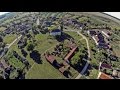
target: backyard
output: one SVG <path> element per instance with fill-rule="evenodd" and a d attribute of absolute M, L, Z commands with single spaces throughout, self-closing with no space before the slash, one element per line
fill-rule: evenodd
<path fill-rule="evenodd" d="M 14 34 L 8 34 L 10 35 L 6 35 L 4 38 L 4 42 L 8 44 L 9 44 L 15 40 L 16 39 L 16 35 Z"/>

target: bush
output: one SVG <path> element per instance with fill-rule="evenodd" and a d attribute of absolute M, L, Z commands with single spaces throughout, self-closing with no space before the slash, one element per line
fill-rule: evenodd
<path fill-rule="evenodd" d="M 28 51 L 32 51 L 33 50 L 35 46 L 31 43 L 27 45 L 27 49 Z"/>

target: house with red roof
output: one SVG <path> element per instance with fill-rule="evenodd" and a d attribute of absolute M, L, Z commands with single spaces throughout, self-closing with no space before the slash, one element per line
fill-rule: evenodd
<path fill-rule="evenodd" d="M 114 79 L 112 77 L 102 72 L 100 72 L 98 78 L 99 79 Z"/>
<path fill-rule="evenodd" d="M 64 59 L 66 61 L 70 60 L 77 49 L 78 47 L 77 46 L 75 47 L 71 50 L 70 51 Z"/>

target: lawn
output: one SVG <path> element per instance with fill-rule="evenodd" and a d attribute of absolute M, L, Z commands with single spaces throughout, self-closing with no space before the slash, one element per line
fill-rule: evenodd
<path fill-rule="evenodd" d="M 9 44 L 15 40 L 16 39 L 16 35 L 14 34 L 8 34 L 10 35 L 6 35 L 4 38 L 4 42 L 8 44 Z"/>
<path fill-rule="evenodd" d="M 99 73 L 99 71 L 95 69 L 93 69 L 90 71 L 89 78 L 92 79 L 97 79 L 97 77 Z"/>
<path fill-rule="evenodd" d="M 8 57 L 10 56 L 12 57 L 7 61 L 11 64 L 9 65 L 12 65 L 17 68 L 23 69 L 25 65 L 20 61 L 13 56 L 10 55 L 12 54 L 11 53 L 13 50 L 17 52 L 21 57 L 22 55 L 20 51 L 17 47 L 17 43 L 14 43 L 10 48 L 8 52 L 5 56 Z"/>
<path fill-rule="evenodd" d="M 71 79 L 75 79 L 79 74 L 78 70 L 77 72 L 73 67 L 70 67 L 70 70 L 68 71 L 70 71 L 72 75 Z"/>
<path fill-rule="evenodd" d="M 37 50 L 41 53 L 45 52 L 46 50 L 52 47 L 53 47 L 58 43 L 57 40 L 53 39 L 53 40 L 48 39 L 49 35 L 50 34 L 38 34 L 40 35 L 36 35 L 35 38 L 37 40 L 36 43 L 37 41 L 37 46 L 34 48 Z"/>
<path fill-rule="evenodd" d="M 115 52 L 116 56 L 120 57 L 120 41 L 116 42 L 112 42 L 113 50 Z"/>
<path fill-rule="evenodd" d="M 35 63 L 33 67 L 33 69 L 32 67 L 27 75 L 26 73 L 26 78 L 29 79 L 38 79 L 43 78 L 41 79 L 55 78 L 59 78 L 57 79 L 61 78 L 65 78 L 62 74 L 49 63 L 47 61 L 44 57 L 45 56 L 42 56 L 42 60 L 43 62 L 44 63 L 40 64 Z M 43 55 L 44 52 L 48 49 L 50 48 L 51 50 L 49 51 L 53 50 L 54 46 L 58 43 L 56 40 L 48 40 L 48 36 L 50 35 L 47 34 L 39 34 L 35 36 L 36 42 L 37 42 L 37 46 L 34 48 L 37 50 Z"/>
<path fill-rule="evenodd" d="M 58 72 L 60 71 L 56 69 L 48 62 L 47 61 L 43 56 L 43 60 L 42 58 L 43 62 L 42 64 L 37 64 L 35 63 L 33 67 L 32 69 L 31 67 L 31 69 L 27 75 L 26 74 L 26 79 L 65 79 L 65 77 L 61 74 L 63 73 Z"/>
<path fill-rule="evenodd" d="M 10 58 L 8 61 L 10 64 L 11 65 L 17 68 L 23 69 L 25 66 L 23 63 L 14 57 Z"/>
<path fill-rule="evenodd" d="M 48 62 L 47 61 L 44 57 L 43 54 L 46 50 L 51 49 L 48 51 L 52 51 L 55 45 L 58 44 L 57 40 L 53 39 L 54 40 L 48 39 L 49 34 L 39 34 L 35 36 L 36 41 L 37 43 L 37 47 L 36 45 L 35 50 L 39 51 L 40 54 L 42 54 L 42 58 L 41 58 L 43 62 L 42 64 L 38 64 L 31 59 L 29 55 L 29 53 L 26 49 L 26 46 L 24 49 L 27 51 L 28 55 L 26 58 L 29 62 L 31 66 L 34 65 L 26 75 L 26 79 L 41 79 L 39 78 L 44 79 L 65 79 L 66 77 L 62 74 Z M 11 62 L 9 63 L 17 68 L 18 67 L 23 68 L 22 66 L 23 64 L 14 58 L 11 58 L 9 62 Z M 15 50 L 19 55 L 23 57 L 23 56 L 20 49 L 18 49 L 17 44 L 17 42 L 13 44 L 10 48 L 8 53 L 6 54 L 8 55 L 9 52 L 13 50 Z M 74 74 L 73 77 L 76 77 L 78 74 L 79 73 L 74 70 L 72 68 L 71 71 Z M 59 60 L 60 61 L 62 61 L 60 57 Z"/>
<path fill-rule="evenodd" d="M 66 31 L 64 32 L 69 35 L 77 41 L 78 41 L 83 38 L 81 37 L 83 36 L 78 35 L 76 32 Z"/>

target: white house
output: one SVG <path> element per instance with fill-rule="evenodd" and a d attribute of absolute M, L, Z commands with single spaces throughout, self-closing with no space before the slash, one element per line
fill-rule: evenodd
<path fill-rule="evenodd" d="M 103 34 L 108 38 L 109 38 L 109 35 L 104 31 L 102 31 Z"/>

